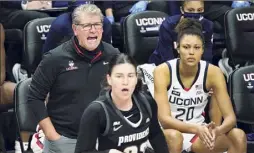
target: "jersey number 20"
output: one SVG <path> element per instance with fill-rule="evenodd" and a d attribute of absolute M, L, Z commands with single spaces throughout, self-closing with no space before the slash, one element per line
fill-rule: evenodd
<path fill-rule="evenodd" d="M 182 116 L 186 116 L 186 119 L 184 120 L 188 121 L 192 119 L 193 119 L 194 115 L 194 107 L 190 107 L 186 109 L 184 108 L 178 108 L 177 111 L 181 113 L 177 115 L 176 114 L 175 118 L 181 120 L 183 120 L 181 118 Z"/>

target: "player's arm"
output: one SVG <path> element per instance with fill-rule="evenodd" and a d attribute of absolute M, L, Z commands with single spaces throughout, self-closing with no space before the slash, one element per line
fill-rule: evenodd
<path fill-rule="evenodd" d="M 1 34 L 0 39 L 0 65 L 1 63 L 0 68 L 0 86 L 4 83 L 5 79 L 6 72 L 4 71 L 6 71 L 5 66 L 5 49 L 4 47 L 5 35 L 4 29 L 1 23 L 0 25 L 0 36 Z"/>
<path fill-rule="evenodd" d="M 192 133 L 197 134 L 198 130 L 198 126 L 197 125 L 185 123 L 176 119 L 171 116 L 171 112 L 169 103 L 168 98 L 167 88 L 169 85 L 171 80 L 170 79 L 170 72 L 168 67 L 166 63 L 164 63 L 156 67 L 156 68 L 154 72 L 154 89 L 155 87 L 154 97 L 156 101 L 158 108 L 158 117 L 160 122 L 164 129 L 175 129 L 181 132 L 186 133 Z"/>
<path fill-rule="evenodd" d="M 65 33 L 61 32 L 63 31 L 63 28 L 60 28 L 62 23 L 60 20 L 61 19 L 57 19 L 53 21 L 50 28 L 48 33 L 47 34 L 47 38 L 43 46 L 43 53 L 45 53 L 55 48 L 61 44 L 65 39 Z"/>
<path fill-rule="evenodd" d="M 209 116 L 211 121 L 212 121 L 217 125 L 221 125 L 222 121 L 222 115 L 220 110 L 216 99 L 214 95 L 213 96 L 212 94 L 211 99 L 209 106 Z"/>
<path fill-rule="evenodd" d="M 149 140 L 155 152 L 162 153 L 168 153 L 168 148 L 165 137 L 159 124 L 158 117 L 157 118 L 158 108 L 156 102 L 154 101 L 152 97 L 149 100 L 151 106 L 152 112 L 152 117 L 149 129 Z"/>
<path fill-rule="evenodd" d="M 172 32 L 170 28 L 166 28 L 171 26 L 168 23 L 167 18 L 162 24 L 159 29 L 159 38 L 157 46 L 155 50 L 151 55 L 149 58 L 149 63 L 156 63 L 154 64 L 158 65 L 169 59 L 173 58 L 174 57 L 173 48 L 174 50 L 174 46 L 170 45 L 173 44 Z"/>
<path fill-rule="evenodd" d="M 231 130 L 236 124 L 236 117 L 234 113 L 231 101 L 229 96 L 227 90 L 225 79 L 223 74 L 219 68 L 215 66 L 211 65 L 210 65 L 208 69 L 208 76 L 207 81 L 208 79 L 207 85 L 208 89 L 211 88 L 212 88 L 218 104 L 220 110 L 224 119 L 222 123 L 218 128 L 218 134 L 224 134 Z"/>
<path fill-rule="evenodd" d="M 102 132 L 100 131 L 104 131 L 106 127 L 106 118 L 105 113 L 102 107 L 99 103 L 91 103 L 84 112 L 81 119 L 78 136 L 75 151 L 75 153 L 110 153 L 110 150 L 98 151 L 96 149 L 96 143 L 97 139 Z"/>
<path fill-rule="evenodd" d="M 210 26 L 206 29 L 208 29 L 205 35 L 205 51 L 203 55 L 203 59 L 211 63 L 212 61 L 212 57 L 213 57 L 212 53 L 213 49 L 212 51 L 213 43 L 213 22 L 209 21 L 206 22 L 208 22 L 207 25 L 208 26 Z"/>
<path fill-rule="evenodd" d="M 113 2 L 111 1 L 107 1 L 103 2 L 103 3 L 105 11 L 105 14 L 107 18 L 110 22 L 111 24 L 114 23 L 114 17 Z"/>

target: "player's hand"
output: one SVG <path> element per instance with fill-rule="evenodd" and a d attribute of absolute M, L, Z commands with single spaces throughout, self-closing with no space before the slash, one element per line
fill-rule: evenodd
<path fill-rule="evenodd" d="M 137 1 L 139 2 L 135 3 L 129 11 L 129 12 L 133 14 L 134 13 L 136 13 L 144 11 L 147 9 L 148 1 Z"/>
<path fill-rule="evenodd" d="M 120 151 L 115 149 L 110 149 L 109 153 L 124 153 Z"/>
<path fill-rule="evenodd" d="M 212 96 L 213 92 L 213 89 L 210 89 L 209 93 L 208 91 L 209 96 Z"/>
<path fill-rule="evenodd" d="M 207 125 L 207 126 L 212 136 L 214 143 L 215 143 L 216 138 L 220 135 L 219 132 L 218 126 L 215 126 L 217 125 L 213 122 L 212 122 Z"/>
<path fill-rule="evenodd" d="M 200 139 L 207 148 L 211 150 L 214 148 L 214 144 L 213 137 L 208 128 L 209 125 L 200 125 L 198 128 L 198 135 Z"/>

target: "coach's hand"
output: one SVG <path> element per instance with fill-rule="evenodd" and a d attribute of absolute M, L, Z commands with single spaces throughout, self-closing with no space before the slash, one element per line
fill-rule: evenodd
<path fill-rule="evenodd" d="M 110 149 L 109 153 L 124 153 L 120 151 L 115 149 Z"/>
<path fill-rule="evenodd" d="M 212 150 L 214 146 L 214 143 L 212 135 L 209 130 L 207 126 L 209 125 L 200 125 L 198 128 L 198 135 L 200 139 L 203 143 L 208 149 Z"/>

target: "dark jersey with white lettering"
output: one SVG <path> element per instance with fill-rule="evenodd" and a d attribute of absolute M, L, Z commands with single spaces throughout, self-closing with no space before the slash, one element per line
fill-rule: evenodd
<path fill-rule="evenodd" d="M 106 114 L 108 114 L 106 128 L 105 133 L 100 136 L 99 141 L 99 150 L 104 150 L 109 147 L 111 148 L 115 148 L 121 151 L 128 153 L 143 153 L 146 147 L 149 133 L 149 127 L 151 118 L 149 114 L 151 114 L 151 109 L 149 105 L 145 100 L 138 100 L 134 94 L 133 99 L 134 104 L 130 114 L 128 116 L 124 116 L 124 113 L 117 109 L 111 100 L 104 100 Z M 130 118 L 135 118 L 136 115 L 136 120 Z M 98 100 L 94 102 L 99 102 Z M 141 96 L 138 98 L 142 98 Z M 106 95 L 109 96 L 109 94 Z"/>
<path fill-rule="evenodd" d="M 157 117 L 157 105 L 151 97 L 147 98 L 149 96 L 139 93 L 134 94 L 132 98 L 133 103 L 133 107 L 128 111 L 120 111 L 114 104 L 111 99 L 110 92 L 106 92 L 104 96 L 99 97 L 96 101 L 92 102 L 91 104 L 84 113 L 81 121 L 80 132 L 78 138 L 75 152 L 79 153 L 83 152 L 88 153 L 96 152 L 105 153 L 109 152 L 110 149 L 116 149 L 122 152 L 127 153 L 143 153 L 148 146 L 148 140 L 150 140 L 151 144 L 156 152 L 160 152 L 167 153 L 168 151 L 165 139 L 159 125 Z M 96 141 L 98 139 L 97 149 L 95 149 Z"/>
<path fill-rule="evenodd" d="M 195 78 L 191 87 L 188 89 L 185 88 L 180 78 L 179 71 L 179 59 L 176 59 L 166 62 L 170 70 L 170 82 L 168 93 L 168 97 L 170 105 L 171 111 L 172 116 L 184 122 L 194 123 L 199 124 L 203 123 L 205 119 L 203 115 L 201 114 L 203 113 L 208 101 L 208 92 L 205 87 L 207 74 L 208 65 L 210 65 L 206 62 L 201 60 L 198 65 L 198 70 Z"/>

